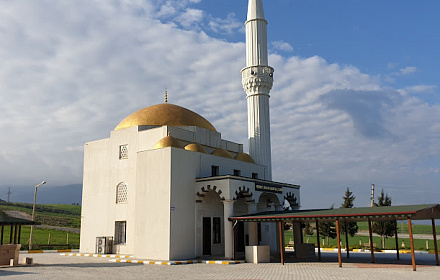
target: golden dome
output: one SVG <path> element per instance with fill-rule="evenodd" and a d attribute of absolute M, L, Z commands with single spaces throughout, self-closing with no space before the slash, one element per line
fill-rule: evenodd
<path fill-rule="evenodd" d="M 226 150 L 222 148 L 218 148 L 212 152 L 210 153 L 213 155 L 222 157 L 229 158 L 233 159 L 232 155 Z"/>
<path fill-rule="evenodd" d="M 153 149 L 162 149 L 160 148 L 170 147 L 183 148 L 183 147 L 178 140 L 177 140 L 171 136 L 167 136 L 163 138 L 156 143 Z"/>
<path fill-rule="evenodd" d="M 249 154 L 245 153 L 240 153 L 235 156 L 235 159 L 241 161 L 255 164 L 255 162 L 251 156 Z"/>
<path fill-rule="evenodd" d="M 196 152 L 207 153 L 206 149 L 200 144 L 196 143 L 191 143 L 187 145 L 183 148 L 186 150 Z"/>
<path fill-rule="evenodd" d="M 185 108 L 175 105 L 167 103 L 163 103 L 147 107 L 134 112 L 119 123 L 115 130 L 119 130 L 135 126 L 142 125 L 161 126 L 165 125 L 170 126 L 194 126 L 204 128 L 216 132 L 216 130 L 212 124 L 204 118 L 196 113 Z"/>

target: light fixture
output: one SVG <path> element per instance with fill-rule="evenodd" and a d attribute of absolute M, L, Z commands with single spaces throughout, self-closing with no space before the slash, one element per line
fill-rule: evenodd
<path fill-rule="evenodd" d="M 42 181 L 42 182 L 38 184 L 35 186 L 34 199 L 32 215 L 32 220 L 34 223 L 35 219 L 35 212 L 36 204 L 37 190 L 41 185 L 46 184 L 46 181 Z M 32 223 L 31 228 L 29 242 L 29 250 L 32 250 L 33 232 L 33 225 Z"/>

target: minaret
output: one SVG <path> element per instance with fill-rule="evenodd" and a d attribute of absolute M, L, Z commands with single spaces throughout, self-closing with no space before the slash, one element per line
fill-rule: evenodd
<path fill-rule="evenodd" d="M 272 87 L 273 81 L 273 68 L 268 65 L 267 38 L 267 22 L 264 17 L 262 0 L 249 0 L 248 5 L 248 11 L 246 25 L 246 67 L 241 71 L 243 87 L 247 95 L 248 115 L 248 123 L 249 153 L 256 163 L 267 166 L 267 172 L 264 179 L 272 180 L 271 159 L 270 125 L 269 106 L 269 93 Z"/>

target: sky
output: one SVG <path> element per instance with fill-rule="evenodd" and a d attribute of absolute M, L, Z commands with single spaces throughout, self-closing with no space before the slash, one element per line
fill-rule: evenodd
<path fill-rule="evenodd" d="M 106 138 L 122 119 L 138 109 L 163 102 L 165 86 L 168 91 L 168 102 L 185 107 L 202 115 L 212 123 L 225 139 L 242 143 L 247 151 L 247 109 L 240 71 L 245 65 L 245 41 L 244 26 L 247 10 L 247 0 L 121 0 L 117 1 L 99 0 L 54 1 L 44 0 L 0 0 L 0 199 L 5 199 L 8 187 L 32 187 L 45 179 L 52 186 L 82 183 L 83 147 L 85 142 Z M 439 19 L 440 2 L 436 0 L 367 0 L 264 0 L 265 15 L 268 23 L 269 64 L 275 69 L 274 82 L 270 100 L 273 177 L 275 181 L 301 185 L 301 204 L 303 209 L 340 206 L 345 191 L 348 187 L 356 197 L 355 206 L 368 206 L 370 202 L 370 185 L 375 183 L 377 197 L 382 189 L 392 197 L 393 205 L 431 203 L 440 203 L 440 98 L 439 61 L 440 40 Z"/>

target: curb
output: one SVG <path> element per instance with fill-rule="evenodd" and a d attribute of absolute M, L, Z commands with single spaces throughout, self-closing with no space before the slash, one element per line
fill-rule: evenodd
<path fill-rule="evenodd" d="M 226 265 L 241 264 L 246 262 L 244 261 L 207 261 L 199 260 L 199 263 L 210 264 L 219 264 Z"/>
<path fill-rule="evenodd" d="M 112 255 L 90 254 L 68 253 L 61 253 L 60 256 L 72 256 L 85 257 L 108 258 L 113 258 L 109 260 L 111 262 L 124 263 L 156 265 L 174 265 L 197 264 L 197 263 L 204 264 L 217 264 L 226 265 L 241 264 L 246 262 L 244 261 L 223 261 L 201 260 L 175 261 L 159 261 L 137 260 L 133 259 L 135 256 L 125 255 Z"/>
<path fill-rule="evenodd" d="M 111 259 L 110 262 L 125 263 L 139 264 L 154 265 L 181 265 L 190 264 L 199 263 L 199 261 L 172 261 L 168 262 L 154 261 L 132 260 L 122 259 Z"/>
<path fill-rule="evenodd" d="M 66 253 L 62 253 L 61 256 L 70 256 L 87 257 L 94 257 L 111 258 L 133 258 L 133 256 L 123 255 L 110 255 L 92 254 L 85 254 L 69 253 L 71 254 Z"/>
<path fill-rule="evenodd" d="M 76 252 L 79 250 L 66 249 L 64 250 L 32 250 L 24 251 L 20 251 L 20 253 L 26 253 L 30 254 L 37 253 L 61 253 L 72 252 Z"/>
<path fill-rule="evenodd" d="M 211 261 L 207 260 L 181 261 L 170 261 L 166 262 L 158 261 L 149 261 L 135 260 L 117 259 L 113 259 L 109 262 L 126 263 L 138 264 L 155 265 L 176 265 L 197 264 L 197 263 L 204 264 L 212 264 L 229 265 L 245 263 L 245 261 Z"/>

